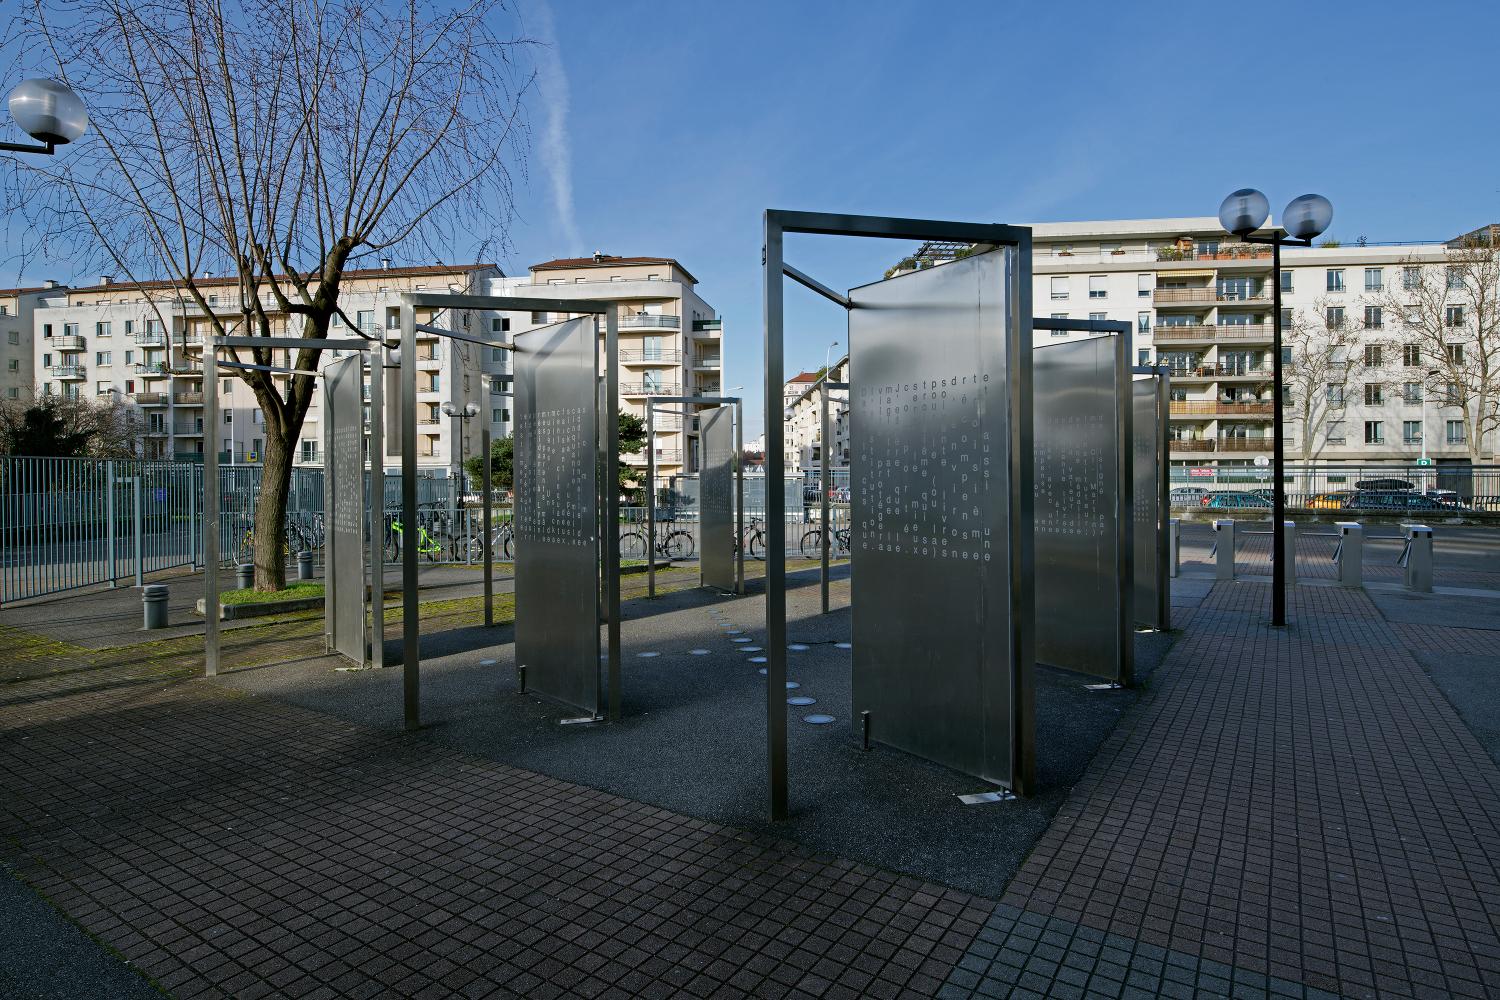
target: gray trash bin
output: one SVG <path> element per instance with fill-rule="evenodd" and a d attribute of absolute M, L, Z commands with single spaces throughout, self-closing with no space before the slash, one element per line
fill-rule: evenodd
<path fill-rule="evenodd" d="M 165 628 L 168 624 L 168 608 L 169 588 L 165 585 L 155 584 L 142 587 L 143 617 L 143 627 L 148 630 Z"/>
<path fill-rule="evenodd" d="M 254 587 L 254 567 L 253 563 L 237 564 L 236 571 L 236 581 L 238 589 L 249 589 Z"/>
<path fill-rule="evenodd" d="M 313 553 L 309 550 L 302 550 L 297 555 L 297 571 L 299 580 L 309 580 L 313 579 Z"/>

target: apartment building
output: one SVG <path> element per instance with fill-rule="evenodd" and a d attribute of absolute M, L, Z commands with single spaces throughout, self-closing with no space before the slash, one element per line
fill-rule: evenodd
<path fill-rule="evenodd" d="M 1246 466 L 1271 453 L 1273 405 L 1271 370 L 1273 288 L 1270 247 L 1244 243 L 1223 232 L 1216 217 L 1035 224 L 1033 310 L 1037 316 L 1127 321 L 1134 329 L 1132 357 L 1139 363 L 1168 365 L 1171 370 L 1171 459 L 1174 467 Z M 1426 454 L 1440 466 L 1463 465 L 1470 460 L 1461 413 L 1423 389 L 1424 373 L 1432 364 L 1418 345 L 1403 342 L 1402 317 L 1389 315 L 1393 291 L 1413 287 L 1414 271 L 1440 271 L 1447 263 L 1444 243 L 1399 246 L 1336 245 L 1283 249 L 1282 302 L 1284 326 L 1301 323 L 1347 332 L 1348 347 L 1327 366 L 1327 377 L 1309 391 L 1321 394 L 1304 434 L 1303 409 L 1290 396 L 1298 381 L 1291 367 L 1302 362 L 1286 338 L 1283 352 L 1287 364 L 1286 451 L 1288 460 L 1350 465 L 1409 464 Z"/>
<path fill-rule="evenodd" d="M 723 392 L 722 321 L 696 291 L 697 279 L 673 258 L 612 256 L 601 252 L 585 258 L 557 259 L 533 265 L 525 278 L 494 277 L 485 281 L 485 294 L 587 300 L 608 300 L 622 303 L 619 325 L 619 391 L 621 412 L 644 416 L 648 399 L 665 396 L 716 396 Z M 708 404 L 671 404 L 656 411 L 653 447 L 659 477 L 698 471 L 700 451 L 696 412 Z M 512 335 L 567 318 L 564 314 L 508 313 L 493 319 Z M 628 464 L 645 468 L 645 452 L 623 457 Z M 600 323 L 601 365 L 604 329 Z"/>
<path fill-rule="evenodd" d="M 33 313 L 41 298 L 49 294 L 56 294 L 60 287 L 55 281 L 48 281 L 40 287 L 28 288 L 0 289 L 0 398 L 11 401 L 25 401 L 31 398 L 34 384 L 37 380 L 34 352 Z"/>
<path fill-rule="evenodd" d="M 820 372 L 803 372 L 786 381 L 784 390 L 785 462 L 788 473 L 814 474 L 821 471 L 823 458 L 821 416 L 821 390 L 819 386 Z M 849 464 L 850 428 L 848 393 L 838 390 L 830 390 L 829 413 L 832 445 L 829 455 L 831 470 L 847 469 Z M 846 355 L 831 366 L 829 381 L 849 383 L 849 359 Z"/>

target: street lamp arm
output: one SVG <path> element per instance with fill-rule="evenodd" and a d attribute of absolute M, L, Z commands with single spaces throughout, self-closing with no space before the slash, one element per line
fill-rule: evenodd
<path fill-rule="evenodd" d="M 0 151 L 44 154 L 51 155 L 55 154 L 55 143 L 49 141 L 43 144 L 31 145 L 20 143 L 0 142 Z"/>
<path fill-rule="evenodd" d="M 1264 236 L 1247 235 L 1238 237 L 1244 242 L 1255 244 L 1304 247 L 1309 248 L 1314 245 L 1312 239 L 1296 239 L 1280 235 Z"/>

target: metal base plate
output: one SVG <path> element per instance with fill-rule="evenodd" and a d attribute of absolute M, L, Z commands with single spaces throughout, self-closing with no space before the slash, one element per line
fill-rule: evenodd
<path fill-rule="evenodd" d="M 1109 682 L 1105 683 L 1089 684 L 1083 685 L 1084 689 L 1092 691 L 1100 691 L 1119 690 L 1123 689 L 1122 685 L 1114 682 Z"/>
<path fill-rule="evenodd" d="M 560 725 L 580 725 L 597 723 L 605 720 L 602 716 L 584 716 L 580 717 L 566 718 L 560 720 Z"/>
<path fill-rule="evenodd" d="M 1017 800 L 1017 795 L 1007 790 L 998 790 L 979 793 L 966 794 L 957 796 L 962 804 L 969 805 L 974 805 Z"/>

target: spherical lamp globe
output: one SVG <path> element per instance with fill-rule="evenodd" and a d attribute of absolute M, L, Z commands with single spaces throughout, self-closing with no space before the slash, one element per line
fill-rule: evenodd
<path fill-rule="evenodd" d="M 1234 191 L 1223 200 L 1219 212 L 1219 219 L 1225 231 L 1238 236 L 1246 236 L 1258 229 L 1264 224 L 1269 215 L 1269 202 L 1265 195 L 1254 189 L 1246 188 Z"/>
<path fill-rule="evenodd" d="M 1328 199 L 1318 194 L 1305 194 L 1294 199 L 1287 205 L 1283 213 L 1282 224 L 1291 238 L 1305 240 L 1311 240 L 1325 232 L 1330 224 L 1333 216 L 1333 208 Z"/>
<path fill-rule="evenodd" d="M 21 129 L 39 141 L 62 145 L 76 141 L 85 133 L 88 126 L 88 118 L 83 101 L 67 86 L 57 81 L 45 79 L 30 79 L 22 82 L 13 89 L 8 99 L 8 111 Z"/>

